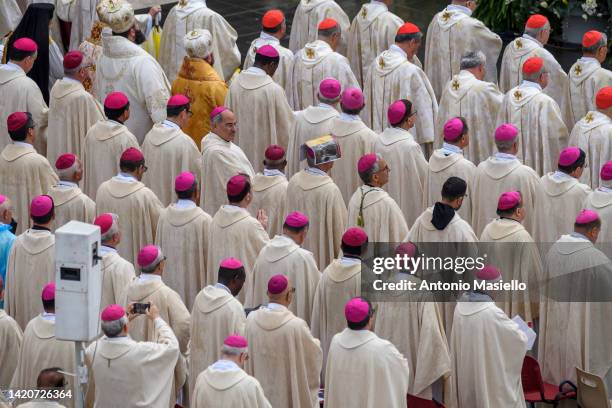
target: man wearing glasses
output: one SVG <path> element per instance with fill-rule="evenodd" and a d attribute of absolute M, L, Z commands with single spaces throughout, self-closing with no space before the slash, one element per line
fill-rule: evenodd
<path fill-rule="evenodd" d="M 157 196 L 164 206 L 168 206 L 174 198 L 174 180 L 181 172 L 188 171 L 199 176 L 199 168 L 200 152 L 194 141 L 182 130 L 189 122 L 192 116 L 190 99 L 183 95 L 178 94 L 171 97 L 167 103 L 167 119 L 160 123 L 154 125 L 152 129 L 146 134 L 142 147 L 143 153 L 150 164 L 150 169 L 143 177 L 143 181 Z"/>

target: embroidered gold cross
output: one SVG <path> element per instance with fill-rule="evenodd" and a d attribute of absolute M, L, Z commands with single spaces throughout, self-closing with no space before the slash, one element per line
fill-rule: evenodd
<path fill-rule="evenodd" d="M 185 7 L 187 4 L 188 0 L 180 0 L 179 2 L 179 6 L 181 7 Z"/>
<path fill-rule="evenodd" d="M 515 42 L 517 48 L 519 49 L 523 48 L 523 44 L 521 40 L 519 39 L 518 38 Z"/>
<path fill-rule="evenodd" d="M 109 0 L 108 3 L 108 10 L 109 12 L 113 12 L 117 11 L 119 7 L 118 6 L 115 2 L 114 0 Z"/>
<path fill-rule="evenodd" d="M 513 95 L 516 100 L 520 100 L 521 99 L 523 95 L 522 94 L 519 90 L 516 90 L 514 94 Z"/>
<path fill-rule="evenodd" d="M 451 15 L 451 13 L 447 11 L 445 11 L 442 15 L 442 20 L 443 18 L 444 22 L 446 22 L 450 19 Z"/>
<path fill-rule="evenodd" d="M 385 68 L 385 63 L 382 57 L 380 57 L 378 62 L 379 66 L 381 69 Z"/>
<path fill-rule="evenodd" d="M 314 50 L 310 48 L 306 48 L 306 52 L 307 58 L 312 59 L 314 59 L 315 55 L 315 51 Z"/>
<path fill-rule="evenodd" d="M 580 65 L 578 65 L 574 68 L 574 72 L 576 75 L 580 75 L 582 73 L 582 69 Z"/>
<path fill-rule="evenodd" d="M 364 7 L 363 7 L 361 12 L 361 16 L 362 18 L 366 18 L 367 14 L 368 13 L 366 8 Z"/>
<path fill-rule="evenodd" d="M 460 85 L 460 84 L 456 79 L 454 80 L 453 81 L 451 85 L 453 89 L 453 90 L 457 91 L 459 89 Z"/>
<path fill-rule="evenodd" d="M 584 118 L 587 123 L 591 123 L 594 119 L 593 114 L 594 113 L 590 112 L 584 117 L 586 118 Z"/>

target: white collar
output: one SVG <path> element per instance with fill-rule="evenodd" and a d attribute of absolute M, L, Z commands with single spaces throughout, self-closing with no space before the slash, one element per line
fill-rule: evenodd
<path fill-rule="evenodd" d="M 32 147 L 32 145 L 26 142 L 18 141 L 12 141 L 12 143 L 18 146 L 25 147 Z"/>
<path fill-rule="evenodd" d="M 138 181 L 135 177 L 129 174 L 121 172 L 119 172 L 116 177 L 117 178 L 123 181 L 134 182 Z"/>
<path fill-rule="evenodd" d="M 279 170 L 277 169 L 265 169 L 264 168 L 263 173 L 265 176 L 285 176 L 285 174 Z"/>
<path fill-rule="evenodd" d="M 124 124 L 115 120 L 111 119 L 107 119 L 108 122 L 110 122 L 120 125 L 124 125 Z"/>
<path fill-rule="evenodd" d="M 244 72 L 252 73 L 250 74 L 262 75 L 264 76 L 268 74 L 262 69 L 258 67 L 252 66 L 251 66 Z"/>
<path fill-rule="evenodd" d="M 517 160 L 517 157 L 514 155 L 506 153 L 496 152 L 498 153 L 495 153 L 494 157 L 500 160 L 506 161 Z"/>
<path fill-rule="evenodd" d="M 446 154 L 450 154 L 463 153 L 463 150 L 457 146 L 444 142 L 443 141 L 443 146 L 441 150 Z"/>
<path fill-rule="evenodd" d="M 340 119 L 347 122 L 361 121 L 361 117 L 358 115 L 349 114 L 342 112 L 341 114 L 340 112 L 339 119 Z"/>
<path fill-rule="evenodd" d="M 139 283 L 143 283 L 151 281 L 162 281 L 162 277 L 159 275 L 152 274 L 148 273 L 141 273 L 138 278 Z"/>
<path fill-rule="evenodd" d="M 381 6 L 388 10 L 388 8 L 386 4 L 381 1 L 375 0 L 371 0 L 371 2 L 370 3 L 374 5 Z"/>
<path fill-rule="evenodd" d="M 179 125 L 167 119 L 162 122 L 162 123 L 165 127 L 170 128 L 181 129 Z"/>
<path fill-rule="evenodd" d="M 55 315 L 54 313 L 50 313 L 44 312 L 40 315 L 42 319 L 46 321 L 55 322 Z"/>
<path fill-rule="evenodd" d="M 522 36 L 522 37 L 530 40 L 535 42 L 542 47 L 543 45 L 542 43 L 535 38 L 526 33 L 525 32 Z"/>
<path fill-rule="evenodd" d="M 590 63 L 594 62 L 600 65 L 600 63 L 596 58 L 590 57 L 586 57 L 584 56 L 580 58 L 579 57 L 578 62 L 586 63 Z"/>
<path fill-rule="evenodd" d="M 182 209 L 187 209 L 194 208 L 197 206 L 196 205 L 192 200 L 184 199 L 178 199 L 175 205 L 175 208 Z"/>
<path fill-rule="evenodd" d="M 407 60 L 408 58 L 408 56 L 406 52 L 397 45 L 395 44 L 391 44 L 389 48 L 389 51 L 395 52 L 400 54 L 406 58 Z"/>
<path fill-rule="evenodd" d="M 249 211 L 244 208 L 231 204 L 226 204 L 222 207 L 226 210 L 232 212 L 247 212 Z"/>
<path fill-rule="evenodd" d="M 99 252 L 101 256 L 102 255 L 105 255 L 109 253 L 118 253 L 116 249 L 108 246 L 102 245 L 101 244 Z"/>
<path fill-rule="evenodd" d="M 335 110 L 335 108 L 331 105 L 322 102 L 318 102 L 317 107 L 319 107 L 327 109 Z"/>
<path fill-rule="evenodd" d="M 605 186 L 601 186 L 597 189 L 600 191 L 607 193 L 612 193 L 612 188 L 604 187 Z"/>
<path fill-rule="evenodd" d="M 60 180 L 58 184 L 60 186 L 64 187 L 68 187 L 72 188 L 74 187 L 78 187 L 78 184 L 73 182 L 62 180 Z"/>
<path fill-rule="evenodd" d="M 221 359 L 212 364 L 211 367 L 212 368 L 219 371 L 237 371 L 241 370 L 239 366 L 234 362 L 229 360 L 225 360 Z"/>
<path fill-rule="evenodd" d="M 274 36 L 263 31 L 261 31 L 259 39 L 271 41 L 276 43 L 280 43 L 280 41 Z"/>
<path fill-rule="evenodd" d="M 9 69 L 12 70 L 20 71 L 24 73 L 26 72 L 18 65 L 14 63 L 9 61 L 4 66 Z"/>
<path fill-rule="evenodd" d="M 317 168 L 313 167 L 309 167 L 305 169 L 305 171 L 313 175 L 320 176 L 327 176 L 327 173 Z"/>
<path fill-rule="evenodd" d="M 214 287 L 225 290 L 226 291 L 231 294 L 231 292 L 229 288 L 225 285 L 221 283 L 217 282 L 214 286 Z"/>
<path fill-rule="evenodd" d="M 569 234 L 569 235 L 575 238 L 582 239 L 590 242 L 590 240 L 585 236 L 584 235 L 577 232 L 573 232 Z"/>
<path fill-rule="evenodd" d="M 105 336 L 102 338 L 107 341 L 114 342 L 129 342 L 132 340 L 129 335 L 124 335 L 126 336 L 109 337 Z"/>
<path fill-rule="evenodd" d="M 285 309 L 285 306 L 279 304 L 277 303 L 271 302 L 266 305 L 266 307 L 270 310 L 280 310 Z"/>
<path fill-rule="evenodd" d="M 537 83 L 531 81 L 523 80 L 519 87 L 520 88 L 535 88 L 541 91 L 542 91 L 542 87 Z"/>
<path fill-rule="evenodd" d="M 361 263 L 361 260 L 356 258 L 353 258 L 342 256 L 340 259 L 341 264 L 345 266 L 348 266 L 357 264 Z"/>
<path fill-rule="evenodd" d="M 558 170 L 557 170 L 552 174 L 552 178 L 555 180 L 560 181 L 564 181 L 573 179 L 574 178 L 565 173 Z"/>
<path fill-rule="evenodd" d="M 451 4 L 447 6 L 447 10 L 453 11 L 457 11 L 467 15 L 467 16 L 471 16 L 472 15 L 472 11 L 468 8 L 464 6 Z"/>
<path fill-rule="evenodd" d="M 65 81 L 71 83 L 82 85 L 83 84 L 79 81 L 72 78 L 68 76 L 64 76 L 63 79 Z"/>

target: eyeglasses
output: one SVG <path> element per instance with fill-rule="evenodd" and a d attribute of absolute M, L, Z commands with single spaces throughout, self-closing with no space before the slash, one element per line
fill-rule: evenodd
<path fill-rule="evenodd" d="M 418 111 L 417 110 L 413 110 L 415 111 L 411 111 L 413 112 L 408 116 L 409 118 L 414 116 L 416 115 Z"/>

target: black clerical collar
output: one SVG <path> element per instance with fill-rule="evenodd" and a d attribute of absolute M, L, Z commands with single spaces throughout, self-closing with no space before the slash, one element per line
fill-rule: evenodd
<path fill-rule="evenodd" d="M 49 231 L 49 232 L 52 231 L 48 228 L 42 226 L 36 225 L 34 225 L 30 228 L 33 230 L 38 230 Z"/>

